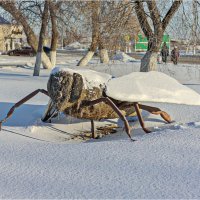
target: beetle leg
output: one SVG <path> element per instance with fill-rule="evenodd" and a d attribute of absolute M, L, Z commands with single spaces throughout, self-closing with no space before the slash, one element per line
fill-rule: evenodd
<path fill-rule="evenodd" d="M 134 104 L 134 107 L 136 111 L 139 121 L 140 124 L 142 128 L 145 132 L 146 133 L 151 133 L 151 131 L 146 128 L 145 125 L 144 121 L 140 112 L 139 105 L 136 101 Z"/>
<path fill-rule="evenodd" d="M 44 114 L 42 118 L 40 119 L 44 122 L 48 122 L 47 121 L 51 123 L 51 119 L 57 116 L 59 116 L 59 114 L 58 110 L 57 110 L 55 105 L 51 99 L 50 99 L 47 106 Z"/>
<path fill-rule="evenodd" d="M 91 121 L 91 129 L 92 137 L 93 139 L 97 138 L 97 136 L 95 132 L 94 120 L 92 118 Z"/>
<path fill-rule="evenodd" d="M 49 96 L 47 91 L 43 89 L 38 89 L 36 90 L 25 97 L 15 104 L 14 104 L 7 114 L 7 115 L 4 119 L 0 121 L 0 131 L 1 129 L 2 123 L 6 122 L 8 118 L 10 118 L 12 115 L 15 109 L 20 106 L 27 101 L 33 97 L 40 92 L 48 96 Z"/>
<path fill-rule="evenodd" d="M 84 100 L 83 105 L 88 106 L 90 106 L 103 102 L 107 104 L 116 112 L 119 117 L 124 123 L 125 129 L 127 134 L 132 141 L 136 141 L 132 139 L 130 133 L 130 128 L 129 124 L 127 120 L 120 110 L 119 109 L 110 98 L 107 97 L 103 97 L 92 101 L 85 101 Z"/>
<path fill-rule="evenodd" d="M 148 105 L 137 104 L 139 105 L 139 109 L 140 108 L 143 110 L 145 110 L 151 113 L 151 114 L 160 115 L 166 122 L 170 123 L 172 122 L 171 118 L 169 114 L 163 111 L 156 107 L 146 106 Z"/>

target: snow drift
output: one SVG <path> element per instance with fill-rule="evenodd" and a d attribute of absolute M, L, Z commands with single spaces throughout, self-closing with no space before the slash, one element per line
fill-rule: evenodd
<path fill-rule="evenodd" d="M 109 81 L 106 86 L 107 86 L 106 93 L 108 96 L 113 98 L 117 100 L 132 102 L 154 102 L 171 103 L 191 105 L 200 105 L 200 95 L 196 92 L 189 88 L 179 83 L 178 81 L 163 73 L 155 71 L 149 72 L 134 72 L 128 75 L 123 76 L 118 78 L 115 78 Z"/>
<path fill-rule="evenodd" d="M 136 59 L 128 55 L 123 52 L 119 51 L 118 50 L 114 56 L 113 55 L 113 60 L 119 60 L 125 62 L 135 62 L 136 60 Z"/>

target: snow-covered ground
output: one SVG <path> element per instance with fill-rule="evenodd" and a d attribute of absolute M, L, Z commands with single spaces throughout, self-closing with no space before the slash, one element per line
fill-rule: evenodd
<path fill-rule="evenodd" d="M 138 61 L 136 59 L 132 57 L 121 51 L 116 51 L 115 55 L 113 56 L 112 60 L 119 60 L 123 62 L 133 62 Z"/>
<path fill-rule="evenodd" d="M 15 114 L 3 125 L 0 134 L 0 198 L 79 198 L 84 199 L 99 198 L 103 199 L 108 198 L 174 198 L 200 198 L 199 184 L 200 172 L 200 106 L 193 106 L 162 103 L 148 103 L 148 105 L 156 106 L 169 113 L 174 121 L 172 124 L 167 124 L 158 116 L 148 115 L 144 111 L 145 125 L 155 132 L 147 135 L 143 131 L 137 121 L 131 123 L 132 128 L 131 135 L 137 142 L 131 142 L 121 127 L 116 134 L 109 135 L 97 140 L 91 140 L 84 142 L 80 140 L 68 140 L 70 135 L 75 135 L 90 128 L 90 122 L 86 120 L 79 120 L 69 117 L 58 119 L 49 124 L 45 124 L 40 121 L 48 99 L 45 95 L 40 94 L 16 110 Z M 8 110 L 12 105 L 32 91 L 39 88 L 45 88 L 50 71 L 41 70 L 41 77 L 32 77 L 32 66 L 24 68 L 18 67 L 0 67 L 0 119 L 4 118 Z M 168 65 L 159 65 L 159 70 L 169 75 L 189 87 L 200 93 L 200 68 L 196 65 Z M 138 71 L 140 63 L 134 62 L 128 63 L 114 62 L 107 65 L 100 64 L 97 60 L 93 60 L 87 68 L 111 74 L 117 77 L 134 71 Z M 58 65 L 74 68 L 78 59 L 77 57 L 63 59 L 58 61 Z M 96 126 L 112 122 L 108 120 L 101 122 L 96 122 Z M 122 126 L 122 121 L 115 119 L 113 123 Z"/>
<path fill-rule="evenodd" d="M 85 51 L 90 47 L 87 45 L 85 45 L 78 42 L 74 42 L 66 46 L 65 47 L 66 50 L 74 50 Z"/>

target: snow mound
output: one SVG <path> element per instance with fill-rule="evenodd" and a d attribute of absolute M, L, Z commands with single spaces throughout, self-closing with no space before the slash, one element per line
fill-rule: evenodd
<path fill-rule="evenodd" d="M 90 88 L 102 86 L 105 87 L 106 83 L 113 77 L 110 74 L 98 72 L 92 70 L 86 69 L 77 69 L 75 70 L 70 68 L 62 67 L 56 67 L 52 70 L 51 74 L 55 74 L 61 71 L 63 71 L 67 72 L 71 74 L 76 73 L 80 74 L 83 78 L 84 83 L 86 88 Z"/>
<path fill-rule="evenodd" d="M 120 60 L 124 62 L 132 62 L 136 61 L 136 59 L 128 55 L 123 52 L 119 51 L 118 50 L 114 56 L 113 55 L 113 60 Z"/>
<path fill-rule="evenodd" d="M 74 42 L 66 46 L 65 49 L 71 50 L 76 49 L 83 49 L 88 48 L 86 46 L 76 41 L 77 42 Z"/>
<path fill-rule="evenodd" d="M 130 102 L 156 102 L 171 103 L 191 105 L 200 105 L 200 95 L 196 92 L 189 88 L 179 83 L 178 81 L 163 73 L 154 71 L 149 72 L 134 72 L 128 75 L 123 76 L 118 78 L 115 78 L 109 81 L 106 86 L 106 94 L 110 97 L 118 100 Z"/>

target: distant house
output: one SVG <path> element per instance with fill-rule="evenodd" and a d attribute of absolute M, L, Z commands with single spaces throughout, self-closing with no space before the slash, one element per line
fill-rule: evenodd
<path fill-rule="evenodd" d="M 15 25 L 6 20 L 2 17 L 0 15 L 0 52 L 2 52 L 17 48 L 21 47 L 22 43 L 22 39 L 24 38 L 23 30 L 22 26 L 18 25 Z"/>

